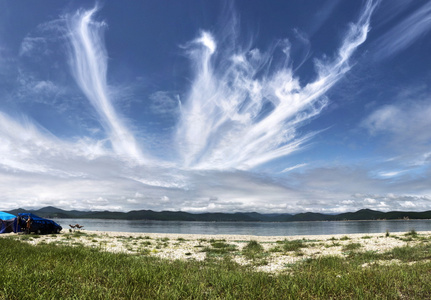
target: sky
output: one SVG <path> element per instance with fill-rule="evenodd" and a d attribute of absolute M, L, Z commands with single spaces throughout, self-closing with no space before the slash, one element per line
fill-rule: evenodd
<path fill-rule="evenodd" d="M 35 209 L 52 205 L 63 209 L 124 211 L 149 209 L 157 211 L 295 213 L 305 212 L 338 213 L 362 209 L 418 211 L 431 210 L 431 2 L 418 0 L 304 0 L 270 1 L 253 0 L 219 1 L 188 0 L 180 1 L 41 1 L 0 0 L 0 210 Z"/>

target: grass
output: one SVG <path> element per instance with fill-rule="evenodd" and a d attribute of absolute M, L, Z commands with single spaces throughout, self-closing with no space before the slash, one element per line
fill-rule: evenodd
<path fill-rule="evenodd" d="M 348 244 L 343 247 L 343 251 L 345 252 L 359 250 L 357 249 L 361 248 L 361 244 L 359 243 L 352 243 Z"/>
<path fill-rule="evenodd" d="M 290 240 L 286 240 L 282 242 L 281 241 L 282 247 L 282 249 L 285 251 L 296 251 L 296 252 L 300 251 L 300 249 L 308 247 L 307 246 L 303 240 L 296 240 L 288 241 Z"/>
<path fill-rule="evenodd" d="M 49 244 L 34 246 L 20 240 L 3 238 L 0 241 L 0 260 L 2 264 L 0 275 L 0 299 L 53 299 L 429 299 L 431 295 L 431 246 L 425 243 L 414 246 L 399 247 L 385 253 L 355 252 L 355 255 L 347 258 L 331 256 L 309 259 L 288 266 L 286 274 L 270 274 L 252 271 L 248 268 L 237 264 L 229 256 L 201 261 L 169 261 L 147 256 L 148 252 L 144 250 L 142 255 L 131 255 L 110 253 L 87 247 L 78 246 L 72 247 Z M 211 248 L 216 249 L 232 248 L 228 244 L 213 240 Z M 261 244 L 249 242 L 245 247 L 249 251 L 259 251 Z M 380 264 L 381 260 L 390 262 L 395 259 L 404 262 L 414 262 L 414 264 L 400 263 Z M 365 267 L 363 262 L 373 262 Z"/>
<path fill-rule="evenodd" d="M 397 247 L 386 253 L 385 256 L 386 259 L 396 259 L 400 260 L 404 262 L 414 262 L 418 261 L 431 260 L 431 244 L 420 244 L 416 246 L 409 246 Z"/>
<path fill-rule="evenodd" d="M 232 244 L 228 244 L 223 240 L 213 240 L 212 238 L 211 243 L 211 247 L 204 247 L 201 252 L 206 252 L 207 256 L 208 257 L 212 257 L 223 256 L 231 254 L 233 251 L 237 250 L 236 246 Z"/>
<path fill-rule="evenodd" d="M 263 246 L 261 245 L 256 241 L 249 241 L 246 246 L 242 249 L 242 253 L 245 257 L 249 259 L 253 259 L 262 258 L 265 254 Z"/>

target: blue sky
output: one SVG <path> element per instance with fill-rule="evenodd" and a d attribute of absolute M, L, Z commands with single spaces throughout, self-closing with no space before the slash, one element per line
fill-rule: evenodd
<path fill-rule="evenodd" d="M 431 209 L 431 53 L 431 2 L 399 0 L 367 1 L 298 1 L 108 1 L 101 3 L 86 1 L 2 1 L 0 9 L 0 209 L 35 208 L 52 205 L 65 209 L 126 211 L 139 209 L 178 210 L 193 212 L 232 212 L 295 213 L 308 211 L 334 213 L 363 209 L 424 211 Z"/>

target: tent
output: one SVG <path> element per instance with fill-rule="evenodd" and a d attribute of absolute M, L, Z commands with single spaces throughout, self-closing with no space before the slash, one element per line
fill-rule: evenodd
<path fill-rule="evenodd" d="M 35 233 L 40 234 L 59 233 L 62 229 L 60 225 L 53 221 L 48 219 L 42 218 L 31 213 L 19 213 L 17 219 L 19 220 L 17 228 L 21 229 L 21 228 L 25 229 L 26 227 L 26 223 L 29 218 L 31 219 L 31 227 L 30 231 Z"/>
<path fill-rule="evenodd" d="M 16 233 L 26 229 L 26 222 L 30 217 L 31 221 L 31 226 L 30 231 L 39 234 L 58 233 L 63 229 L 60 225 L 53 221 L 48 219 L 42 218 L 30 213 L 19 213 L 17 217 L 11 214 L 3 212 L 0 212 L 0 234 L 3 233 L 15 232 Z"/>
<path fill-rule="evenodd" d="M 16 220 L 16 216 L 5 212 L 1 212 L 0 210 L 0 234 L 2 233 L 6 233 L 13 232 L 14 230 L 14 223 Z"/>

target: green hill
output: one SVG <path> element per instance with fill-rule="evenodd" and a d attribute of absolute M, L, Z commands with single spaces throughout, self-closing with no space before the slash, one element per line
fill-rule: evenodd
<path fill-rule="evenodd" d="M 203 213 L 197 214 L 179 211 L 163 211 L 159 212 L 150 210 L 135 210 L 127 212 L 95 211 L 81 211 L 73 210 L 69 211 L 50 206 L 35 210 L 27 210 L 20 208 L 7 212 L 16 215 L 19 213 L 30 212 L 45 218 L 83 218 L 106 219 L 141 220 L 180 221 L 193 221 L 226 222 L 230 221 L 239 222 L 282 222 L 305 221 L 332 221 L 355 220 L 374 220 L 419 219 L 431 219 L 431 211 L 419 212 L 407 212 L 401 211 L 381 212 L 368 209 L 362 209 L 358 211 L 336 214 L 334 215 L 309 212 L 294 214 L 262 214 L 254 212 L 244 213 Z"/>

